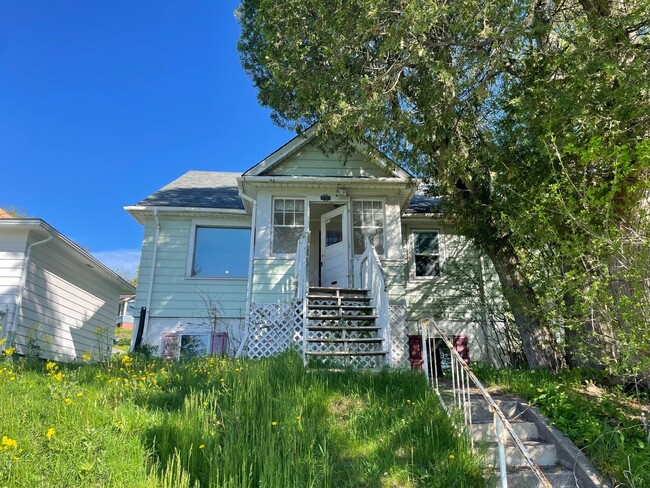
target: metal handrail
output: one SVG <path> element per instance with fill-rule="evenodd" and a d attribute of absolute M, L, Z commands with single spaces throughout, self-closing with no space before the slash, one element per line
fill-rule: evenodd
<path fill-rule="evenodd" d="M 532 471 L 545 488 L 552 488 L 551 484 L 531 456 L 505 415 L 479 380 L 474 374 L 444 333 L 431 318 L 426 323 L 439 335 L 432 338 L 440 338 L 450 351 L 452 362 L 451 366 L 454 402 L 456 406 L 460 406 L 465 426 L 468 429 L 472 422 L 471 417 L 470 381 L 477 388 L 490 407 L 494 415 L 494 422 L 497 439 L 501 488 L 507 488 L 507 477 L 505 457 L 505 446 L 503 428 L 507 431 Z M 424 369 L 428 382 L 432 384 L 428 369 L 429 364 L 428 351 L 429 327 L 424 327 L 423 342 L 423 349 L 425 365 Z M 445 410 L 449 413 L 449 409 L 445 403 L 439 388 L 435 344 L 433 350 L 434 356 L 435 390 Z M 470 433 L 470 439 L 473 448 L 473 441 Z"/>
<path fill-rule="evenodd" d="M 391 365 L 391 350 L 390 317 L 389 300 L 387 290 L 386 277 L 376 250 L 369 236 L 365 235 L 365 249 L 360 259 L 359 266 L 361 278 L 361 286 L 369 289 L 371 297 L 371 304 L 375 309 L 377 316 L 377 323 L 382 329 L 382 334 L 386 356 L 386 364 Z"/>

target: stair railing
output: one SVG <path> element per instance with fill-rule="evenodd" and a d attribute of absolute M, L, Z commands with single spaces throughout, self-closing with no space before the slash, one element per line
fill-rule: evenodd
<path fill-rule="evenodd" d="M 360 259 L 361 287 L 369 289 L 371 302 L 377 316 L 377 324 L 381 329 L 381 334 L 387 365 L 391 365 L 391 344 L 390 321 L 390 314 L 389 301 L 385 274 L 375 248 L 369 236 L 365 235 L 365 249 Z"/>
<path fill-rule="evenodd" d="M 499 465 L 500 483 L 500 488 L 507 488 L 507 475 L 505 445 L 508 434 L 543 487 L 552 488 L 552 486 L 540 468 L 535 462 L 508 420 L 503 412 L 449 340 L 445 333 L 439 328 L 433 320 L 429 319 L 421 329 L 423 346 L 424 371 L 428 382 L 434 389 L 444 409 L 450 414 L 451 407 L 461 412 L 465 429 L 466 429 L 473 447 L 473 441 L 470 430 L 472 422 L 472 409 L 470 389 L 476 388 L 489 405 L 489 409 L 493 414 L 493 420 L 497 441 L 497 449 Z M 451 359 L 452 393 L 453 405 L 447 405 L 440 391 L 437 351 L 435 345 L 435 339 L 441 339 L 449 351 Z M 431 358 L 429 352 L 431 338 L 434 341 Z"/>
<path fill-rule="evenodd" d="M 302 320 L 303 324 L 302 337 L 303 360 L 306 366 L 307 360 L 307 329 L 308 325 L 307 310 L 307 291 L 309 287 L 308 280 L 308 267 L 309 231 L 304 231 L 299 238 L 297 244 L 295 263 L 295 274 L 294 278 L 296 285 L 296 291 L 295 300 L 296 306 L 300 305 L 302 309 Z"/>

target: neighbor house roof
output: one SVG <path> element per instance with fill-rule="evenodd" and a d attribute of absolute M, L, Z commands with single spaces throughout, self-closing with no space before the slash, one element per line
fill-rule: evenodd
<path fill-rule="evenodd" d="M 154 193 L 137 204 L 137 206 L 166 207 L 219 208 L 228 209 L 244 209 L 236 179 L 242 173 L 226 172 L 189 171 Z"/>

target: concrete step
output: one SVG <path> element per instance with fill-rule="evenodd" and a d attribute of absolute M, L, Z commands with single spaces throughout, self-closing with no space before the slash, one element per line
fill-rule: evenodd
<path fill-rule="evenodd" d="M 476 422 L 471 425 L 471 433 L 474 441 L 496 442 L 496 430 L 493 422 L 487 423 L 476 423 Z M 510 422 L 517 435 L 522 441 L 539 440 L 539 433 L 536 425 L 531 422 Z M 506 431 L 506 438 L 510 437 Z"/>
<path fill-rule="evenodd" d="M 558 457 L 555 445 L 537 441 L 523 441 L 524 445 L 535 462 L 540 467 L 545 466 L 550 467 L 558 464 Z M 528 466 L 524 456 L 514 444 L 509 444 L 505 446 L 506 464 L 507 468 L 522 468 Z M 496 443 L 488 443 L 484 462 L 486 466 L 491 466 L 498 467 L 498 455 Z"/>
<path fill-rule="evenodd" d="M 569 469 L 559 466 L 553 467 L 545 467 L 541 469 L 543 473 L 554 488 L 577 488 L 578 486 L 574 473 Z M 507 474 L 508 488 L 534 488 L 543 487 L 542 483 L 538 480 L 534 473 L 529 468 L 523 468 L 520 470 L 512 471 Z"/>
<path fill-rule="evenodd" d="M 488 403 L 484 398 L 477 395 L 471 395 L 470 399 L 471 403 L 471 409 L 472 419 L 478 421 L 490 421 L 493 417 L 493 412 L 490 411 L 490 407 Z M 520 404 L 517 400 L 497 398 L 496 397 L 495 402 L 497 405 L 504 413 L 509 420 L 516 418 L 521 412 Z M 454 404 L 454 397 L 444 392 L 442 396 L 447 406 L 453 408 Z"/>

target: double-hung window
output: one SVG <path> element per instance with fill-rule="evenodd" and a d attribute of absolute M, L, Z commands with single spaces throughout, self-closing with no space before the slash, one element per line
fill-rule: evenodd
<path fill-rule="evenodd" d="M 369 235 L 378 254 L 383 256 L 384 252 L 384 213 L 383 202 L 378 200 L 368 201 L 357 200 L 352 202 L 353 250 L 356 255 L 362 254 L 365 250 L 365 236 Z"/>
<path fill-rule="evenodd" d="M 273 199 L 273 226 L 272 249 L 272 254 L 296 254 L 297 242 L 304 230 L 305 218 L 305 207 L 304 200 L 300 199 L 280 198 Z"/>
<path fill-rule="evenodd" d="M 203 278 L 246 278 L 248 274 L 248 269 L 250 238 L 250 229 L 244 228 L 227 228 L 204 226 L 197 225 L 194 229 L 192 258 L 189 276 Z"/>
<path fill-rule="evenodd" d="M 415 278 L 422 277 L 435 277 L 441 275 L 441 256 L 439 231 L 414 231 L 412 235 L 413 239 L 414 271 Z"/>

